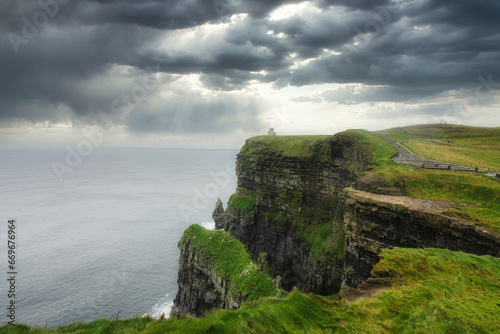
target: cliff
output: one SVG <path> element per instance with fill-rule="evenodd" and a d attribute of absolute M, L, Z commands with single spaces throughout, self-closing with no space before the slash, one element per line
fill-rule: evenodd
<path fill-rule="evenodd" d="M 342 301 L 334 296 L 324 297 L 313 294 L 304 294 L 297 290 L 275 297 L 265 298 L 245 304 L 237 310 L 212 312 L 204 317 L 178 317 L 157 320 L 147 316 L 127 319 L 99 319 L 89 323 L 73 323 L 56 329 L 38 328 L 21 324 L 0 326 L 0 333 L 44 333 L 48 334 L 77 333 L 85 334 L 102 333 L 118 334 L 129 333 L 188 333 L 193 334 L 216 333 L 425 333 L 497 333 L 500 326 L 500 309 L 498 305 L 500 298 L 500 259 L 490 256 L 481 256 L 433 248 L 422 249 L 397 248 L 383 250 L 370 278 L 358 289 L 346 289 L 341 292 Z"/>
<path fill-rule="evenodd" d="M 223 228 L 226 238 L 232 237 L 240 243 L 248 257 L 247 267 L 240 267 L 232 277 L 215 274 L 213 258 L 217 256 L 217 252 L 206 253 L 193 243 L 194 238 L 184 238 L 179 245 L 181 252 L 179 276 L 179 292 L 174 303 L 181 313 L 199 315 L 211 308 L 237 308 L 250 298 L 248 294 L 237 294 L 230 284 L 247 268 L 256 268 L 270 275 L 265 279 L 290 292 L 295 286 L 301 291 L 324 295 L 336 294 L 343 288 L 356 288 L 370 276 L 384 249 L 399 247 L 420 248 L 436 247 L 482 255 L 500 256 L 500 235 L 465 218 L 477 211 L 477 207 L 454 201 L 426 200 L 405 196 L 409 190 L 439 190 L 445 180 L 456 180 L 456 175 L 443 173 L 424 175 L 389 161 L 393 148 L 375 135 L 364 132 L 352 131 L 331 136 L 256 137 L 248 139 L 237 157 L 236 170 L 238 186 L 225 211 L 219 200 L 213 215 L 217 228 Z M 489 199 L 496 186 L 485 185 L 486 179 L 472 180 L 478 184 L 466 184 L 472 190 L 467 195 L 463 183 L 456 186 L 466 194 L 462 198 L 471 198 L 478 195 Z M 456 184 L 448 181 L 446 191 L 453 192 L 449 185 Z"/>
<path fill-rule="evenodd" d="M 269 266 L 274 274 L 281 275 L 284 289 L 289 290 L 295 286 L 302 291 L 327 295 L 338 292 L 340 288 L 344 263 L 344 230 L 342 213 L 343 197 L 342 189 L 356 181 L 359 175 L 373 158 L 367 145 L 348 135 L 326 136 L 256 137 L 248 140 L 237 157 L 236 170 L 238 178 L 238 187 L 235 194 L 230 198 L 222 226 L 227 231 L 246 246 L 256 262 L 260 253 L 267 253 Z"/>
<path fill-rule="evenodd" d="M 178 314 L 197 316 L 203 316 L 207 311 L 215 309 L 238 309 L 243 302 L 270 295 L 276 294 L 277 290 L 271 277 L 264 272 L 259 271 L 257 265 L 252 261 L 248 252 L 242 244 L 223 231 L 209 231 L 198 225 L 192 225 L 187 229 L 178 245 L 180 252 L 178 279 L 179 289 L 174 301 L 174 307 L 170 315 L 174 316 Z"/>
<path fill-rule="evenodd" d="M 464 219 L 446 216 L 447 209 L 465 206 L 461 203 L 395 196 L 381 195 L 347 188 L 343 190 L 346 197 L 346 204 L 344 212 L 346 231 L 345 264 L 343 282 L 344 286 L 357 287 L 370 276 L 372 269 L 379 261 L 379 254 L 384 249 L 397 247 L 416 248 L 439 248 L 470 253 L 478 255 L 492 255 L 500 258 L 500 234 L 472 224 Z"/>

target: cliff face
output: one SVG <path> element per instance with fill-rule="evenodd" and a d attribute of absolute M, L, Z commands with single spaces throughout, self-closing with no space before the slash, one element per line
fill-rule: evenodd
<path fill-rule="evenodd" d="M 179 263 L 178 282 L 179 289 L 174 301 L 173 315 L 180 314 L 185 314 L 193 316 L 203 316 L 206 311 L 213 309 L 237 309 L 244 300 L 243 296 L 239 293 L 233 293 L 229 282 L 218 274 L 208 252 L 204 250 L 197 251 L 194 249 L 192 239 L 188 239 L 178 244 L 181 252 Z"/>
<path fill-rule="evenodd" d="M 219 230 L 209 237 L 197 229 L 195 235 L 191 226 L 179 244 L 181 255 L 178 280 L 180 288 L 175 300 L 175 311 L 198 316 L 213 308 L 237 309 L 244 301 L 274 294 L 279 287 L 289 291 L 295 286 L 301 291 L 327 295 L 335 294 L 343 287 L 355 288 L 368 278 L 383 249 L 398 247 L 411 248 L 442 248 L 482 255 L 486 254 L 500 257 L 500 235 L 472 224 L 462 219 L 446 216 L 446 210 L 463 205 L 459 203 L 427 200 L 405 197 L 402 190 L 386 183 L 368 169 L 374 157 L 368 145 L 350 135 L 341 134 L 331 137 L 261 137 L 249 139 L 238 155 L 236 167 L 238 187 L 224 212 L 221 201 L 217 202 L 213 217 Z"/>
<path fill-rule="evenodd" d="M 280 137 L 253 139 L 248 140 L 238 156 L 237 163 L 238 188 L 236 194 L 230 199 L 222 225 L 225 230 L 246 245 L 255 261 L 264 252 L 268 254 L 269 267 L 277 274 L 281 275 L 283 288 L 289 290 L 295 285 L 302 291 L 324 294 L 332 294 L 338 292 L 341 284 L 344 261 L 344 232 L 342 212 L 343 202 L 342 189 L 357 180 L 358 175 L 372 159 L 371 153 L 366 145 L 348 136 L 323 137 L 297 147 L 292 153 L 282 152 L 280 148 L 294 143 L 279 143 L 291 139 L 286 137 Z"/>
<path fill-rule="evenodd" d="M 436 212 L 463 205 L 459 203 L 427 200 L 397 196 L 378 195 L 348 188 L 343 191 L 346 196 L 345 216 L 346 235 L 345 262 L 343 286 L 356 287 L 369 277 L 374 265 L 380 260 L 378 255 L 383 249 L 396 247 L 415 248 L 440 248 L 470 253 L 478 255 L 492 255 L 500 258 L 500 235 L 496 233 L 474 225 L 462 219 L 445 216 Z"/>
<path fill-rule="evenodd" d="M 237 309 L 245 301 L 259 298 L 265 296 L 276 294 L 276 281 L 264 272 L 259 270 L 257 265 L 251 260 L 250 255 L 243 244 L 231 237 L 227 232 L 219 231 L 209 231 L 198 225 L 192 225 L 187 229 L 178 245 L 181 252 L 179 262 L 178 283 L 179 289 L 174 301 L 174 306 L 170 315 L 184 314 L 194 316 L 203 316 L 205 312 L 214 309 Z"/>

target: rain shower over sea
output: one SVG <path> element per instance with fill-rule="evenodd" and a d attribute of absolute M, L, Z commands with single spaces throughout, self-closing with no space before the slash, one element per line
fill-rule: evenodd
<path fill-rule="evenodd" d="M 80 164 L 58 178 L 53 168 L 54 162 L 65 164 L 65 149 L 0 149 L 0 233 L 1 275 L 7 273 L 7 220 L 16 220 L 16 259 L 17 263 L 16 300 L 16 323 L 53 328 L 77 321 L 88 322 L 100 318 L 110 318 L 119 313 L 119 318 L 169 313 L 176 293 L 179 252 L 177 244 L 186 228 L 194 222 L 211 229 L 214 225 L 211 216 L 218 196 L 225 204 L 236 187 L 234 168 L 237 150 L 212 150 L 99 148 L 83 158 Z M 0 303 L 4 311 L 8 302 L 6 295 L 8 281 L 0 279 Z M 0 326 L 6 324 L 9 319 L 2 317 Z"/>

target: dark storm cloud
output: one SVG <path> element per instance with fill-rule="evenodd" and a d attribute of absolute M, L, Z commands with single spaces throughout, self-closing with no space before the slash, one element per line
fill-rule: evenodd
<path fill-rule="evenodd" d="M 84 116 L 94 113 L 111 112 L 111 104 L 139 84 L 133 80 L 126 80 L 123 73 L 114 73 L 113 65 L 131 65 L 137 69 L 131 71 L 130 76 L 142 76 L 141 72 L 155 66 L 158 71 L 178 74 L 193 73 L 208 73 L 202 78 L 206 84 L 222 80 L 233 87 L 243 87 L 248 70 L 268 68 L 274 56 L 256 50 L 248 45 L 222 50 L 214 54 L 211 61 L 202 60 L 189 53 L 179 53 L 172 57 L 156 53 L 148 47 L 162 34 L 177 29 L 197 26 L 207 22 L 225 21 L 229 14 L 244 12 L 249 13 L 254 17 L 259 17 L 280 5 L 283 1 L 256 1 L 251 4 L 241 1 L 93 1 L 43 0 L 39 3 L 31 1 L 1 1 L 0 6 L 0 32 L 2 36 L 0 43 L 0 73 L 3 79 L 0 84 L 0 121 L 15 120 L 33 122 L 49 121 L 55 122 L 76 116 Z M 68 108 L 75 114 L 65 115 Z"/>
<path fill-rule="evenodd" d="M 110 106 L 116 98 L 131 92 L 151 70 L 174 75 L 201 74 L 200 81 L 210 90 L 224 91 L 239 90 L 253 82 L 272 83 L 276 88 L 329 83 L 361 84 L 372 88 L 361 89 L 362 94 L 339 90 L 314 97 L 319 101 L 335 101 L 346 104 L 387 101 L 402 102 L 435 97 L 448 91 L 467 90 L 474 91 L 482 78 L 493 78 L 482 89 L 492 91 L 500 88 L 499 68 L 500 50 L 500 4 L 494 1 L 478 0 L 416 0 L 412 1 L 368 0 L 311 0 L 301 11 L 283 19 L 275 20 L 268 15 L 282 4 L 296 4 L 302 1 L 184 0 L 136 0 L 61 0 L 21 1 L 7 0 L 0 3 L 0 121 L 23 120 L 30 122 L 51 121 L 111 112 Z M 228 102 L 207 104 L 203 99 L 196 99 L 185 117 L 170 106 L 164 108 L 137 106 L 127 124 L 132 131 L 170 131 L 179 118 L 184 117 L 183 131 L 217 131 L 239 126 L 232 123 L 230 114 L 218 115 L 215 109 L 232 110 L 237 107 Z M 203 47 L 200 39 L 181 47 L 178 43 L 167 45 L 161 41 L 180 34 L 183 29 L 221 23 L 228 25 L 222 34 L 208 37 L 217 40 L 217 47 Z M 250 124 L 256 124 L 257 112 L 247 105 L 242 109 L 248 112 L 232 116 L 243 118 Z M 230 16 L 237 13 L 249 14 L 241 20 L 231 21 Z M 152 98 L 161 92 L 149 92 Z"/>
<path fill-rule="evenodd" d="M 113 23 L 125 25 L 135 25 L 160 29 L 176 29 L 195 26 L 205 23 L 218 17 L 216 9 L 211 1 L 183 1 L 179 0 L 175 1 L 90 1 L 82 3 L 82 7 L 77 16 L 80 21 L 86 24 L 106 24 Z M 233 9 L 227 7 L 228 13 Z"/>
<path fill-rule="evenodd" d="M 42 103 L 46 105 L 52 104 L 55 108 L 62 103 L 70 107 L 76 114 L 83 115 L 93 111 L 105 111 L 110 109 L 110 104 L 116 96 L 131 89 L 135 84 L 132 79 L 129 83 L 111 73 L 113 64 L 126 63 L 129 56 L 123 51 L 128 47 L 133 49 L 140 46 L 144 39 L 143 32 L 135 27 L 125 27 L 110 26 L 106 27 L 81 27 L 73 29 L 68 28 L 63 32 L 54 30 L 31 40 L 17 55 L 9 49 L 8 43 L 4 43 L 0 46 L 4 51 L 0 56 L 0 69 L 3 79 L 0 83 L 0 119 L 17 117 L 35 121 L 41 117 L 44 109 L 40 109 L 38 117 L 28 117 L 18 113 L 18 108 L 11 107 L 18 103 L 22 106 L 31 102 L 35 104 Z M 132 76 L 141 74 L 132 72 Z"/>
<path fill-rule="evenodd" d="M 496 1 L 482 0 L 466 0 L 454 1 L 431 0 L 423 2 L 420 6 L 409 6 L 408 15 L 411 17 L 418 17 L 420 22 L 432 24 L 438 24 L 440 23 L 453 25 L 457 27 L 474 26 L 479 29 L 485 29 L 489 30 L 500 25 L 498 18 L 500 10 L 500 3 Z M 423 11 L 427 15 L 421 15 Z"/>
<path fill-rule="evenodd" d="M 318 83 L 362 83 L 370 85 L 388 85 L 401 91 L 393 95 L 394 89 L 387 89 L 387 96 L 373 96 L 372 101 L 385 100 L 397 101 L 406 96 L 431 96 L 447 90 L 472 89 L 477 86 L 478 77 L 492 75 L 495 79 L 499 76 L 500 43 L 499 22 L 490 22 L 491 13 L 486 16 L 485 11 L 500 13 L 498 5 L 491 2 L 453 1 L 418 1 L 401 9 L 397 14 L 390 11 L 389 19 L 381 20 L 383 11 L 373 11 L 373 18 L 364 25 L 353 26 L 357 33 L 358 45 L 348 43 L 337 49 L 341 53 L 320 59 L 316 59 L 293 72 L 288 78 L 290 84 L 297 86 Z M 486 22 L 482 20 L 483 14 L 486 18 Z M 500 85 L 494 85 L 496 90 Z M 475 8 L 476 4 L 482 9 Z"/>
<path fill-rule="evenodd" d="M 272 10 L 284 3 L 301 2 L 299 1 L 271 0 L 255 0 L 251 1 L 237 0 L 148 0 L 114 0 L 110 1 L 104 0 L 88 0 L 79 2 L 79 11 L 72 16 L 76 19 L 86 24 L 105 24 L 114 23 L 126 25 L 135 25 L 160 29 L 178 29 L 197 26 L 208 22 L 222 19 L 233 14 L 242 13 L 247 13 L 254 17 L 263 17 Z"/>
<path fill-rule="evenodd" d="M 353 9 L 370 10 L 382 6 L 387 6 L 391 3 L 390 0 L 324 0 L 319 2 L 320 4 L 329 5 L 339 5 L 349 7 Z"/>

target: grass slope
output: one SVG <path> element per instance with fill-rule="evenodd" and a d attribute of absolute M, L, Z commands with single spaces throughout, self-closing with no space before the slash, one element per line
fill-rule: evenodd
<path fill-rule="evenodd" d="M 236 311 L 219 311 L 202 318 L 187 317 L 179 319 L 155 320 L 148 318 L 138 318 L 114 321 L 101 319 L 88 324 L 77 323 L 52 330 L 17 325 L 1 327 L 0 333 L 130 333 L 321 333 L 496 333 L 500 327 L 500 259 L 489 256 L 479 256 L 439 249 L 396 249 L 382 251 L 381 260 L 373 270 L 378 273 L 392 278 L 390 287 L 370 298 L 348 303 L 335 296 L 325 297 L 294 291 L 283 297 L 268 297 L 249 303 Z"/>
<path fill-rule="evenodd" d="M 248 210 L 252 208 L 256 205 L 256 201 L 254 197 L 250 196 L 246 196 L 234 194 L 230 197 L 228 205 L 232 207 L 237 210 Z"/>
<path fill-rule="evenodd" d="M 465 218 L 473 223 L 500 233 L 500 181 L 482 174 L 422 169 L 393 163 L 389 158 L 397 151 L 394 147 L 374 133 L 360 130 L 351 130 L 347 132 L 370 144 L 374 153 L 374 159 L 370 167 L 388 183 L 403 185 L 409 196 L 427 199 L 453 201 L 470 204 L 475 207 L 465 207 L 448 211 L 448 215 Z"/>
<path fill-rule="evenodd" d="M 429 125 L 418 125 L 391 129 L 382 131 L 385 135 L 394 140 L 399 141 L 405 141 L 405 145 L 409 147 L 412 151 L 419 155 L 442 161 L 456 163 L 469 166 L 500 171 L 500 127 L 491 128 L 444 124 L 431 124 Z"/>

